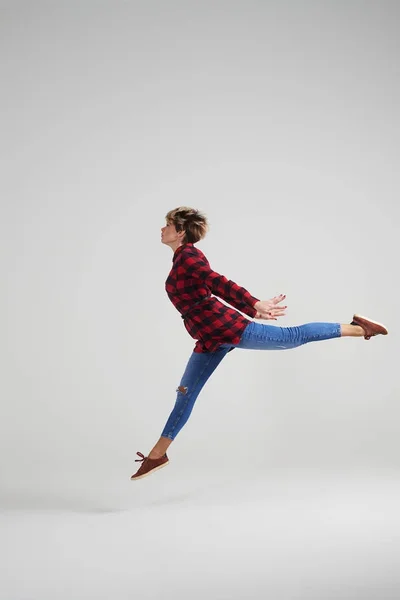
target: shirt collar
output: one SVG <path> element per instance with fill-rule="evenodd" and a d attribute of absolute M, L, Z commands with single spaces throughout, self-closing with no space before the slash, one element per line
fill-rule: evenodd
<path fill-rule="evenodd" d="M 193 246 L 193 243 L 187 243 L 178 247 L 175 251 L 173 255 L 172 261 L 174 261 L 177 255 L 182 251 L 184 247 L 189 246 Z"/>

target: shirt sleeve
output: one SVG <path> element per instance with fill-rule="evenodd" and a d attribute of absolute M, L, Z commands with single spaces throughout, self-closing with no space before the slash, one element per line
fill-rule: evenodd
<path fill-rule="evenodd" d="M 201 256 L 195 253 L 186 251 L 182 256 L 182 261 L 181 265 L 185 273 L 189 276 L 204 282 L 211 291 L 217 296 L 223 299 L 237 309 L 250 317 L 254 317 L 258 311 L 253 306 L 259 299 L 251 295 L 248 291 L 231 280 L 229 280 L 224 276 L 212 270 L 207 260 Z"/>

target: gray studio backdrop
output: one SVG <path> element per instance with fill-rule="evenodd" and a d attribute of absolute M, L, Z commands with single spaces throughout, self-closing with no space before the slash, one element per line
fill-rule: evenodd
<path fill-rule="evenodd" d="M 209 235 L 199 244 L 213 268 L 263 300 L 286 292 L 288 315 L 274 324 L 287 326 L 313 321 L 350 322 L 355 311 L 386 323 L 391 333 L 387 338 L 331 340 L 283 352 L 235 350 L 226 357 L 200 394 L 190 419 L 170 449 L 170 478 L 212 470 L 275 469 L 387 470 L 399 469 L 398 299 L 399 243 L 399 6 L 397 2 L 170 2 L 2 2 L 0 23 L 2 192 L 1 209 L 1 386 L 0 463 L 3 494 L 59 489 L 71 485 L 91 487 L 94 481 L 130 480 L 136 451 L 148 452 L 159 436 L 176 398 L 176 389 L 194 345 L 163 289 L 172 261 L 172 249 L 161 244 L 160 233 L 167 211 L 183 204 L 205 211 L 211 225 Z"/>

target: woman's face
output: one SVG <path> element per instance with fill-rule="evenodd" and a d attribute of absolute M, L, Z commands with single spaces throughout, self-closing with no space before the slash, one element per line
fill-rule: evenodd
<path fill-rule="evenodd" d="M 166 223 L 166 225 L 165 226 L 161 228 L 161 236 L 163 240 L 167 240 L 172 235 L 176 235 L 177 232 L 176 231 L 175 227 L 172 223 L 170 224 Z"/>
<path fill-rule="evenodd" d="M 178 233 L 173 223 L 169 223 L 167 222 L 165 226 L 161 230 L 161 239 L 163 243 L 168 245 L 172 243 L 173 244 L 182 238 L 185 232 Z"/>

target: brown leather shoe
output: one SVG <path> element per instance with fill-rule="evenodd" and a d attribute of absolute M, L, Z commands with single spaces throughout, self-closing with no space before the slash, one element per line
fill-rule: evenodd
<path fill-rule="evenodd" d="M 135 453 L 142 458 L 138 459 L 135 459 L 135 462 L 142 462 L 141 466 L 136 473 L 132 475 L 130 479 L 133 480 L 140 479 L 156 471 L 169 464 L 169 460 L 166 453 L 160 458 L 153 459 L 144 456 L 141 452 Z"/>
<path fill-rule="evenodd" d="M 360 315 L 355 314 L 353 317 L 352 325 L 357 325 L 363 328 L 365 333 L 364 337 L 367 341 L 373 336 L 381 334 L 386 335 L 388 334 L 388 330 L 382 324 L 378 323 Z"/>

